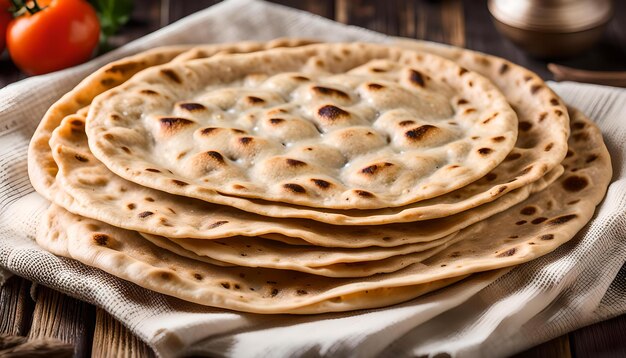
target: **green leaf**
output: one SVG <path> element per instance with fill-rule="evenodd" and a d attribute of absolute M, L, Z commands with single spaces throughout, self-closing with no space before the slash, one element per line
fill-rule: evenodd
<path fill-rule="evenodd" d="M 116 33 L 119 29 L 121 27 L 129 21 L 133 6 L 132 0 L 89 0 L 96 10 L 99 18 L 101 30 L 100 41 L 100 45 L 101 49 L 107 49 L 107 39 Z"/>

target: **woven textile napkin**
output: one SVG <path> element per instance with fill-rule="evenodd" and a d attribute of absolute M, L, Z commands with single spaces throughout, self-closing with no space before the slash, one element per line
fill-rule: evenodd
<path fill-rule="evenodd" d="M 265 40 L 287 36 L 311 37 L 331 41 L 390 41 L 388 37 L 363 29 L 345 26 L 310 14 L 255 0 L 230 0 L 200 12 L 86 64 L 70 69 L 25 80 L 0 90 L 0 267 L 34 281 L 103 307 L 149 344 L 159 355 L 206 354 L 243 357 L 279 356 L 413 356 L 446 352 L 457 356 L 500 356 L 515 353 L 585 325 L 626 313 L 626 175 L 626 91 L 612 88 L 571 83 L 550 84 L 565 101 L 576 106 L 596 121 L 602 130 L 613 159 L 614 177 L 606 198 L 597 210 L 594 219 L 571 241 L 550 254 L 511 270 L 473 276 L 454 286 L 403 304 L 381 309 L 314 316 L 268 316 L 239 313 L 204 307 L 148 291 L 72 260 L 56 257 L 40 249 L 32 240 L 38 219 L 49 203 L 34 193 L 27 176 L 26 153 L 31 135 L 48 106 L 95 69 L 115 59 L 147 49 L 168 44 L 222 42 L 244 40 Z"/>

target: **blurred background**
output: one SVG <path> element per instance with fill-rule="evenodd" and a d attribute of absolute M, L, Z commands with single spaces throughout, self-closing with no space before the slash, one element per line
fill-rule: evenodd
<path fill-rule="evenodd" d="M 485 52 L 506 58 L 533 70 L 546 79 L 554 79 L 547 67 L 550 62 L 578 69 L 597 71 L 621 71 L 610 76 L 625 76 L 626 66 L 626 1 L 594 0 L 436 0 L 271 0 L 276 3 L 304 10 L 344 23 L 363 27 L 390 35 L 441 42 Z M 112 0 L 108 3 L 120 2 L 117 16 L 124 16 L 123 12 L 128 10 L 128 16 L 108 39 L 108 48 L 117 47 L 178 20 L 190 14 L 220 2 L 216 0 Z M 598 39 L 590 44 L 590 48 L 568 57 L 560 56 L 545 59 L 530 55 L 527 50 L 517 46 L 495 26 L 490 10 L 501 20 L 510 20 L 511 24 L 536 30 L 527 41 L 532 45 L 545 42 L 547 38 L 542 32 L 541 25 L 548 27 L 546 31 L 578 32 L 577 24 L 585 30 L 598 25 Z M 0 58 L 0 87 L 25 77 L 13 64 L 6 52 Z M 568 48 L 580 46 L 586 47 L 583 38 L 574 40 Z M 132 8 L 124 9 L 124 2 L 132 2 Z M 605 18 L 606 12 L 605 5 L 609 4 L 609 16 Z"/>

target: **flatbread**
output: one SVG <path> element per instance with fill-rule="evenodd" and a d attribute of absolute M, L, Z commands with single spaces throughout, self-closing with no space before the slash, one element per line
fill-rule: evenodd
<path fill-rule="evenodd" d="M 465 276 L 472 273 L 513 266 L 549 253 L 572 238 L 592 217 L 595 207 L 602 199 L 610 181 L 612 172 L 610 159 L 599 129 L 579 112 L 572 110 L 572 135 L 569 142 L 571 146 L 566 163 L 566 173 L 549 187 L 510 209 L 463 230 L 459 233 L 460 241 L 429 259 L 395 272 L 354 279 L 325 278 L 291 271 L 234 267 L 218 267 L 178 256 L 155 247 L 135 232 L 121 229 L 90 219 L 78 217 L 54 206 L 38 231 L 37 242 L 45 248 L 59 255 L 70 257 L 152 290 L 204 305 L 258 313 L 318 313 L 330 308 L 301 311 L 307 307 L 328 302 L 340 304 L 344 298 L 349 301 L 356 293 L 361 303 L 368 301 L 368 307 L 389 304 L 386 300 L 376 301 L 369 293 L 382 291 Z M 333 306 L 338 310 L 356 309 L 349 304 L 344 306 Z M 407 299 L 407 296 L 390 294 L 388 299 Z"/>
<path fill-rule="evenodd" d="M 533 192 L 540 191 L 562 174 L 563 168 L 558 166 L 538 181 L 504 195 L 495 201 L 455 215 L 419 223 L 409 223 L 359 227 L 330 225 L 301 219 L 274 219 L 198 200 L 184 198 L 135 184 L 113 174 L 90 153 L 84 129 L 84 117 L 83 112 L 67 117 L 54 132 L 50 141 L 54 158 L 59 168 L 57 179 L 59 189 L 54 197 L 54 201 L 73 213 L 105 222 L 118 227 L 173 238 L 191 238 L 212 239 L 236 236 L 264 236 L 278 240 L 276 234 L 304 240 L 310 244 L 320 246 L 354 248 L 372 246 L 388 247 L 429 241 L 439 239 L 514 205 L 525 199 Z"/>
<path fill-rule="evenodd" d="M 349 209 L 371 209 L 401 206 L 440 195 L 462 187 L 484 176 L 508 155 L 517 138 L 517 117 L 502 94 L 485 78 L 441 57 L 374 44 L 352 43 L 348 44 L 319 44 L 179 62 L 146 69 L 122 85 L 96 98 L 90 107 L 86 129 L 91 150 L 111 171 L 128 180 L 160 190 L 213 202 L 216 195 L 231 195 L 322 208 Z"/>
<path fill-rule="evenodd" d="M 189 45 L 160 47 L 150 50 L 109 63 L 81 81 L 77 86 L 52 105 L 45 114 L 34 134 L 29 145 L 28 156 L 28 171 L 31 182 L 36 191 L 47 199 L 51 200 L 55 185 L 55 177 L 58 169 L 52 157 L 48 143 L 53 130 L 58 127 L 64 117 L 75 113 L 89 105 L 96 96 L 123 83 L 135 74 L 149 67 L 160 65 L 176 59 L 179 55 L 181 61 L 201 51 L 207 56 L 240 52 L 251 52 L 269 48 L 297 46 L 313 43 L 313 41 L 306 39 L 288 39 L 284 38 L 263 43 L 255 42 L 244 42 L 229 44 L 206 45 L 199 48 Z"/>
<path fill-rule="evenodd" d="M 93 98 L 105 91 L 124 82 L 134 74 L 145 68 L 165 63 L 190 48 L 186 46 L 175 46 L 173 47 L 164 47 L 149 51 L 114 62 L 100 69 L 77 85 L 72 91 L 66 94 L 48 109 L 36 130 L 29 145 L 28 156 L 28 169 L 30 181 L 37 192 L 49 200 L 52 200 L 51 188 L 55 186 L 55 177 L 58 169 L 52 157 L 48 143 L 53 130 L 58 127 L 65 116 L 76 113 L 80 109 L 90 104 Z"/>
<path fill-rule="evenodd" d="M 521 122 L 530 122 L 523 127 L 533 129 L 528 131 L 520 130 L 516 147 L 507 160 L 482 179 L 464 188 L 434 199 L 400 208 L 373 210 L 354 210 L 348 211 L 326 210 L 322 212 L 306 208 L 238 198 L 222 197 L 223 203 L 266 216 L 292 218 L 307 218 L 322 222 L 339 225 L 376 225 L 398 222 L 409 222 L 449 216 L 497 199 L 509 192 L 540 179 L 544 171 L 555 167 L 565 155 L 569 120 L 564 106 L 555 94 L 534 73 L 505 60 L 471 51 L 458 49 L 462 53 L 466 53 L 461 64 L 488 76 L 498 85 L 517 110 Z M 37 131 L 29 149 L 29 175 L 34 186 L 42 195 L 75 212 L 83 213 L 69 206 L 73 199 L 57 188 L 52 175 L 56 174 L 57 168 L 52 158 L 47 141 L 51 132 L 61 121 L 60 114 L 74 112 L 89 101 L 80 98 L 86 93 L 94 95 L 106 89 L 101 86 L 91 91 L 86 90 L 99 83 L 110 83 L 110 73 L 121 74 L 119 70 L 110 69 L 135 68 L 138 58 L 125 58 L 105 67 L 86 79 L 48 112 Z M 211 46 L 203 46 L 188 53 L 210 53 Z M 506 84 L 521 81 L 525 84 L 513 89 Z M 158 49 L 146 54 L 156 57 L 161 50 L 167 53 L 167 49 Z M 124 76 L 116 83 L 122 82 L 133 73 L 123 72 Z M 532 96 L 519 92 L 519 88 L 525 88 Z M 186 59 L 190 55 L 183 53 L 177 58 Z M 162 235 L 173 235 L 165 232 L 153 232 Z M 456 54 L 456 47 L 448 50 Z M 187 236 L 194 236 L 192 232 L 187 232 Z M 57 108 L 67 108 L 63 112 Z"/>
<path fill-rule="evenodd" d="M 299 297 L 309 297 L 314 293 L 306 288 L 313 287 L 312 283 L 303 282 L 300 289 L 285 291 L 280 289 L 279 282 L 285 282 L 291 279 L 306 277 L 321 283 L 347 279 L 334 279 L 281 270 L 228 267 L 222 267 L 203 263 L 165 251 L 143 239 L 136 232 L 126 231 L 92 220 L 73 215 L 58 206 L 52 205 L 44 216 L 37 234 L 37 242 L 53 254 L 78 260 L 151 290 L 181 298 L 190 294 L 171 294 L 186 291 L 197 298 L 194 302 L 211 306 L 256 313 L 284 313 L 307 314 L 345 311 L 386 306 L 412 299 L 459 281 L 468 276 L 461 276 L 419 285 L 371 290 L 320 300 L 310 303 L 303 302 Z M 190 293 L 199 285 L 206 286 L 204 292 Z M 244 279 L 249 283 L 242 287 L 240 282 Z M 273 302 L 272 307 L 262 307 L 269 302 Z M 182 277 L 180 272 L 184 272 L 186 277 Z"/>
<path fill-rule="evenodd" d="M 140 234 L 146 239 L 156 246 L 184 257 L 220 266 L 262 267 L 283 270 L 290 270 L 328 277 L 364 277 L 376 274 L 393 272 L 426 259 L 440 252 L 454 243 L 458 240 L 455 233 L 429 243 L 415 244 L 389 248 L 379 248 L 375 247 L 360 249 L 327 249 L 311 246 L 281 244 L 277 241 L 251 238 L 247 237 L 243 238 L 239 237 L 217 240 L 171 239 L 159 236 Z"/>

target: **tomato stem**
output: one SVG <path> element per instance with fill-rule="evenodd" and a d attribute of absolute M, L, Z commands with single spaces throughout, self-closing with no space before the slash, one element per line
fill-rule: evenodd
<path fill-rule="evenodd" d="M 26 4 L 24 5 L 29 13 L 32 14 L 34 14 L 42 10 L 37 2 L 37 0 L 32 0 L 33 5 L 30 7 L 29 8 Z"/>
<path fill-rule="evenodd" d="M 17 17 L 22 15 L 26 12 L 30 13 L 31 15 L 36 13 L 42 10 L 37 1 L 38 0 L 32 0 L 32 6 L 28 6 L 24 0 L 10 0 L 12 7 L 11 11 L 14 17 Z"/>

